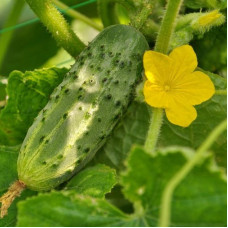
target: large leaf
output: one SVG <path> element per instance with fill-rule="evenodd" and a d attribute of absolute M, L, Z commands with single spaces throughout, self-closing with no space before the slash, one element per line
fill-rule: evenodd
<path fill-rule="evenodd" d="M 71 192 L 75 192 L 81 194 L 87 195 L 95 197 L 102 198 L 104 197 L 106 193 L 109 193 L 117 181 L 116 178 L 116 174 L 115 170 L 105 165 L 99 164 L 98 165 L 91 167 L 85 169 L 80 172 L 74 177 L 69 181 L 66 187 L 66 190 L 71 190 Z"/>
<path fill-rule="evenodd" d="M 131 152 L 127 162 L 127 169 L 120 179 L 123 186 L 125 196 L 135 205 L 135 212 L 131 215 L 125 214 L 105 200 L 88 196 L 70 193 L 66 191 L 58 192 L 52 192 L 48 194 L 41 194 L 36 197 L 29 198 L 24 201 L 19 203 L 18 226 L 81 226 L 109 226 L 113 227 L 124 226 L 155 226 L 157 224 L 162 192 L 167 183 L 170 179 L 194 154 L 193 150 L 177 148 L 159 150 L 156 155 L 152 156 L 139 147 L 135 147 Z M 208 157 L 205 161 L 191 171 L 189 175 L 184 179 L 174 192 L 174 197 L 172 201 L 172 226 L 224 226 L 226 223 L 226 182 L 222 176 L 222 172 L 212 165 L 212 160 Z"/>
<path fill-rule="evenodd" d="M 7 87 L 7 91 L 9 98 L 5 107 L 0 113 L 0 131 L 4 132 L 5 136 L 8 140 L 8 143 L 14 145 L 22 142 L 27 131 L 30 126 L 40 110 L 45 106 L 49 99 L 49 97 L 53 90 L 62 80 L 67 71 L 65 68 L 61 69 L 53 67 L 55 68 L 37 70 L 33 71 L 27 71 L 23 73 L 19 71 L 13 71 L 10 75 Z M 6 144 L 7 142 L 2 138 L 0 138 L 0 144 Z"/>
<path fill-rule="evenodd" d="M 142 149 L 137 147 L 132 150 L 128 159 L 127 170 L 124 174 L 121 181 L 124 188 L 125 196 L 130 200 L 135 203 L 136 215 L 139 214 L 146 221 L 145 225 L 156 226 L 157 224 L 161 201 L 161 196 L 165 186 L 172 176 L 179 171 L 179 170 L 194 154 L 194 152 L 190 150 L 181 148 L 176 148 L 160 150 L 153 157 Z M 226 182 L 222 176 L 222 173 L 215 167 L 210 158 L 207 158 L 205 162 L 194 168 L 180 184 L 174 192 L 174 196 L 172 200 L 171 226 L 189 227 L 190 226 L 226 226 Z"/>
<path fill-rule="evenodd" d="M 28 227 L 33 226 L 56 227 L 69 227 L 76 226 L 80 227 L 103 226 L 117 227 L 122 225 L 128 219 L 130 218 L 126 215 L 103 199 L 98 199 L 82 196 L 81 195 L 69 196 L 63 193 L 59 192 L 53 192 L 49 194 L 42 194 L 36 197 L 30 198 L 23 202 L 19 203 L 18 226 L 24 226 Z"/>
<path fill-rule="evenodd" d="M 159 146 L 162 147 L 173 145 L 178 145 L 191 147 L 195 149 L 199 147 L 212 129 L 223 120 L 226 118 L 226 96 L 214 95 L 210 100 L 196 107 L 198 115 L 196 120 L 188 127 L 184 128 L 173 125 L 165 118 L 161 131 L 159 142 Z M 135 102 L 131 106 L 120 124 L 114 131 L 112 136 L 95 158 L 95 162 L 101 161 L 107 163 L 105 164 L 113 165 L 117 168 L 123 167 L 123 162 L 133 144 L 138 144 L 143 145 L 146 136 L 150 121 L 148 109 L 146 104 Z M 225 167 L 226 165 L 226 133 L 224 133 L 214 142 L 213 150 L 216 154 L 217 163 Z M 208 72 L 204 72 L 211 77 L 215 85 L 216 89 L 226 89 L 226 80 L 218 75 Z"/>
<path fill-rule="evenodd" d="M 0 146 L 0 175 L 1 173 L 0 180 L 0 196 L 6 192 L 11 184 L 15 181 L 17 180 L 17 169 L 16 167 L 18 154 L 19 146 L 11 147 Z M 9 209 L 8 214 L 7 216 L 2 219 L 0 219 L 0 227 L 10 226 L 14 226 L 16 223 L 17 208 L 16 207 L 17 202 L 25 198 L 34 194 L 32 191 L 26 190 L 22 193 L 21 197 L 16 199 L 13 203 Z"/>

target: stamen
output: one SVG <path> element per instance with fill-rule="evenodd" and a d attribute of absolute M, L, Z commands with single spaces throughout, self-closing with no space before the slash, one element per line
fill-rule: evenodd
<path fill-rule="evenodd" d="M 168 92 L 170 90 L 170 86 L 169 85 L 165 85 L 164 88 L 165 92 Z"/>

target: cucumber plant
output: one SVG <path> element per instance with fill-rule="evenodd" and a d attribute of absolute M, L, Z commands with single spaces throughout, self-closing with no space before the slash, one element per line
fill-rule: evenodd
<path fill-rule="evenodd" d="M 224 12 L 225 4 L 216 0 L 206 0 L 200 3 L 196 1 L 168 0 L 165 8 L 165 1 L 135 0 L 100 0 L 83 2 L 80 6 L 93 2 L 97 4 L 99 16 L 103 26 L 82 14 L 69 7 L 59 0 L 25 0 L 49 31 L 59 46 L 63 47 L 76 61 L 64 78 L 59 81 L 54 91 L 37 90 L 37 84 L 45 88 L 42 82 L 49 80 L 46 73 L 34 78 L 34 74 L 26 72 L 29 76 L 28 80 L 20 73 L 20 80 L 16 81 L 16 77 L 9 77 L 0 118 L 0 144 L 15 145 L 8 135 L 18 133 L 15 137 L 22 146 L 16 147 L 0 147 L 1 194 L 8 190 L 0 199 L 1 207 L 0 217 L 5 217 L 10 206 L 9 216 L 0 220 L 0 224 L 14 224 L 8 219 L 12 217 L 18 226 L 102 226 L 154 226 L 167 227 L 171 224 L 178 226 L 206 225 L 224 226 L 226 200 L 224 196 L 226 191 L 226 182 L 222 172 L 213 161 L 214 157 L 220 166 L 226 167 L 224 156 L 226 152 L 224 131 L 227 127 L 224 108 L 226 104 L 226 81 L 218 75 L 201 69 L 200 56 L 196 51 L 202 54 L 206 46 L 212 55 L 216 54 L 225 59 L 223 42 L 215 42 L 213 51 L 204 34 L 211 30 L 218 38 L 219 32 L 211 28 L 224 24 L 225 18 Z M 87 47 L 71 28 L 61 13 L 86 23 L 98 31 L 102 31 Z M 17 214 L 16 201 L 10 208 L 11 202 L 27 188 L 19 200 L 30 196 L 29 189 L 38 192 L 45 192 L 19 203 Z M 33 99 L 38 93 L 47 100 L 36 109 L 27 107 L 32 99 L 34 104 L 43 99 Z M 96 165 L 91 169 L 86 169 L 74 177 L 93 157 L 99 149 L 101 149 L 93 161 L 87 166 Z M 211 68 L 214 73 L 225 74 L 225 69 L 213 63 Z M 96 163 L 104 163 L 118 170 L 118 187 L 110 191 L 116 183 L 115 170 Z M 142 78 L 146 79 L 137 88 L 137 101 L 126 111 L 131 102 L 135 97 L 135 88 Z M 27 121 L 27 125 L 18 128 L 10 116 L 21 122 Z M 30 124 L 27 118 L 21 117 L 32 114 L 30 110 L 36 110 L 30 117 L 32 125 L 28 130 Z M 203 47 L 199 48 L 195 44 L 198 38 Z M 212 156 L 207 153 L 210 147 L 215 152 Z M 34 96 L 29 94 L 25 88 L 30 87 Z M 23 129 L 27 134 L 26 138 L 20 133 Z M 223 63 L 218 58 L 212 62 Z M 122 163 L 127 167 L 123 173 Z M 207 199 L 200 203 L 205 195 Z M 120 120 L 118 127 L 112 131 Z M 196 70 L 197 62 L 200 68 Z M 213 97 L 206 103 L 201 103 Z M 46 192 L 55 189 L 59 191 Z M 191 147 L 186 149 L 180 146 Z M 17 153 L 20 147 L 19 158 Z M 30 102 L 19 102 L 25 100 Z"/>

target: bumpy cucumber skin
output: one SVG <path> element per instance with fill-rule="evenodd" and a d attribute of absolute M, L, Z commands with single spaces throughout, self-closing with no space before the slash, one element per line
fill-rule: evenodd
<path fill-rule="evenodd" d="M 18 160 L 18 172 L 19 180 L 23 181 L 28 188 L 37 191 L 46 191 L 52 189 L 70 178 L 77 172 L 91 159 L 98 149 L 102 146 L 133 98 L 133 94 L 137 83 L 142 79 L 142 57 L 144 52 L 149 48 L 147 42 L 141 33 L 129 26 L 123 25 L 115 25 L 107 28 L 100 33 L 79 56 L 72 68 L 63 81 L 55 90 L 51 96 L 49 102 L 39 114 L 29 130 L 21 148 Z"/>

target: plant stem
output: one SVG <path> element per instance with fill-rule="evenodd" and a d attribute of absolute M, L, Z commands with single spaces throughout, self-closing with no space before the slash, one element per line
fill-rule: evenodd
<path fill-rule="evenodd" d="M 151 13 L 152 9 L 152 7 L 149 3 L 148 5 L 142 8 L 141 12 L 136 15 L 135 15 L 131 18 L 131 22 L 132 26 L 136 28 L 137 29 L 141 29 L 141 28 L 144 24 Z"/>
<path fill-rule="evenodd" d="M 104 28 L 103 27 L 96 23 L 92 20 L 86 16 L 80 13 L 75 10 L 70 8 L 70 7 L 58 0 L 53 0 L 53 3 L 60 9 L 65 13 L 73 18 L 80 20 L 84 22 L 92 27 L 97 30 L 100 31 Z"/>
<path fill-rule="evenodd" d="M 24 1 L 22 0 L 14 0 L 14 4 L 12 9 L 6 22 L 4 25 L 4 28 L 7 28 L 16 24 L 19 18 L 24 6 Z M 14 32 L 13 30 L 12 30 L 5 33 L 0 36 L 0 71 L 1 69 L 5 55 L 11 40 L 12 36 Z"/>
<path fill-rule="evenodd" d="M 216 90 L 215 93 L 215 95 L 227 95 L 227 90 Z"/>
<path fill-rule="evenodd" d="M 176 18 L 178 14 L 179 10 L 183 0 L 169 0 L 168 2 L 166 11 L 164 16 L 162 22 L 159 33 L 158 34 L 155 47 L 155 51 L 161 52 L 162 53 L 167 54 L 171 37 L 175 27 Z"/>
<path fill-rule="evenodd" d="M 171 179 L 166 186 L 163 192 L 162 197 L 161 204 L 159 221 L 158 226 L 163 227 L 168 227 L 170 223 L 171 213 L 170 214 L 171 208 L 171 202 L 173 193 L 178 184 L 183 180 L 194 167 L 197 163 L 201 161 L 203 158 L 204 153 L 208 150 L 217 138 L 227 127 L 227 120 L 225 120 L 219 124 L 210 134 L 207 138 L 198 149 L 191 160 L 188 161 Z"/>
<path fill-rule="evenodd" d="M 175 27 L 175 20 L 178 14 L 180 6 L 181 6 L 182 0 L 169 0 L 168 3 L 166 12 L 162 21 L 161 27 L 158 34 L 155 47 L 155 51 L 161 52 L 165 54 L 167 54 L 170 40 Z M 154 108 L 153 111 L 150 124 L 148 134 L 144 146 L 147 152 L 153 153 L 157 142 L 161 126 L 162 126 L 163 113 L 163 109 Z"/>
<path fill-rule="evenodd" d="M 116 1 L 114 0 L 98 0 L 97 2 L 97 6 L 100 17 L 105 28 L 106 27 L 107 27 L 114 24 L 119 24 L 119 22 L 118 18 L 116 14 L 116 8 L 115 10 Z"/>
<path fill-rule="evenodd" d="M 39 17 L 42 22 L 48 29 L 50 31 L 60 47 L 61 45 L 68 53 L 74 57 L 75 57 L 85 48 L 85 44 L 78 38 L 72 30 L 69 25 L 64 18 L 57 9 L 56 9 L 51 0 L 26 0 L 26 1 L 34 12 Z"/>
<path fill-rule="evenodd" d="M 153 108 L 153 112 L 152 114 L 151 121 L 148 132 L 148 135 L 146 139 L 144 147 L 147 152 L 153 153 L 155 149 L 156 145 L 159 136 L 161 125 L 162 127 L 163 115 L 163 109 Z"/>

